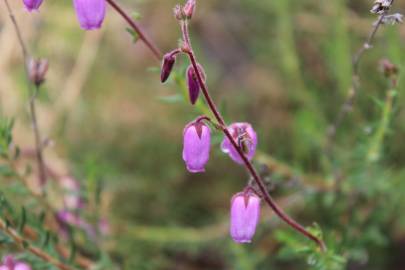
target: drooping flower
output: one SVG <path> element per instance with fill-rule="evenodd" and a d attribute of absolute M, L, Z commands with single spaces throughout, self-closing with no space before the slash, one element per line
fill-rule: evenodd
<path fill-rule="evenodd" d="M 24 5 L 29 12 L 31 12 L 35 10 L 38 10 L 43 1 L 44 0 L 23 0 Z"/>
<path fill-rule="evenodd" d="M 187 84 L 189 92 L 189 96 L 191 104 L 194 105 L 196 102 L 199 96 L 201 87 L 194 68 L 191 64 L 187 69 L 186 75 L 187 79 Z M 199 70 L 199 74 L 200 74 L 203 81 L 205 82 L 206 76 L 204 71 L 201 65 L 197 64 L 197 66 Z"/>
<path fill-rule="evenodd" d="M 19 261 L 15 260 L 14 256 L 8 255 L 3 258 L 2 266 L 1 264 L 0 266 L 0 270 L 31 270 L 31 268 L 29 264 Z"/>
<path fill-rule="evenodd" d="M 201 121 L 189 123 L 185 128 L 183 134 L 183 152 L 182 156 L 188 170 L 193 173 L 204 172 L 205 170 L 205 166 L 209 159 L 210 147 L 211 139 L 210 128 Z"/>
<path fill-rule="evenodd" d="M 231 201 L 230 226 L 230 233 L 233 240 L 238 243 L 250 243 L 255 233 L 256 229 L 260 216 L 260 198 L 252 193 L 248 193 L 242 192 L 234 195 Z"/>
<path fill-rule="evenodd" d="M 249 123 L 232 123 L 228 128 L 233 138 L 242 151 L 249 160 L 251 160 L 255 154 L 256 150 L 257 142 L 257 134 Z M 243 164 L 243 161 L 238 152 L 227 137 L 225 137 L 222 142 L 221 147 L 222 151 L 230 156 L 232 160 L 239 164 Z"/>
<path fill-rule="evenodd" d="M 171 52 L 168 52 L 170 53 L 165 54 L 163 58 L 161 72 L 161 82 L 164 83 L 169 77 L 171 73 L 176 60 L 176 56 Z"/>
<path fill-rule="evenodd" d="M 100 28 L 104 20 L 106 8 L 106 4 L 105 0 L 73 0 L 74 6 L 76 13 L 78 19 L 81 27 L 86 30 L 92 30 Z"/>

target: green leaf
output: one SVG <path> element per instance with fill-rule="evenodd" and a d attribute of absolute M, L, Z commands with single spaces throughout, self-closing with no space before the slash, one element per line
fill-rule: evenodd
<path fill-rule="evenodd" d="M 158 101 L 159 100 L 164 103 L 172 104 L 177 103 L 183 103 L 184 101 L 184 100 L 183 96 L 179 94 L 175 94 L 175 95 L 166 96 L 162 96 L 158 97 Z"/>
<path fill-rule="evenodd" d="M 15 148 L 14 156 L 14 160 L 16 160 L 20 157 L 21 151 L 19 147 L 17 145 Z"/>
<path fill-rule="evenodd" d="M 27 219 L 27 215 L 26 210 L 24 206 L 22 206 L 21 210 L 21 214 L 20 221 L 18 229 L 19 232 L 22 232 L 26 223 Z"/>
<path fill-rule="evenodd" d="M 139 36 L 137 32 L 131 28 L 126 28 L 126 30 L 132 37 L 134 43 L 135 43 L 139 40 Z"/>
<path fill-rule="evenodd" d="M 76 246 L 74 242 L 72 241 L 71 240 L 70 247 L 70 253 L 68 261 L 69 263 L 73 263 L 75 259 L 76 253 Z"/>
<path fill-rule="evenodd" d="M 41 246 L 44 248 L 48 246 L 50 241 L 50 236 L 51 236 L 49 231 L 45 231 L 45 232 L 42 237 L 42 242 Z"/>
<path fill-rule="evenodd" d="M 142 17 L 142 16 L 139 12 L 135 11 L 133 11 L 131 15 L 132 18 L 136 21 L 140 20 Z"/>

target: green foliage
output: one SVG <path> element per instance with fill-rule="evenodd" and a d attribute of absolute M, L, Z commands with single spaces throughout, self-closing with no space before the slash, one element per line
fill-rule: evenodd
<path fill-rule="evenodd" d="M 9 154 L 9 147 L 12 141 L 12 129 L 14 124 L 14 120 L 4 118 L 0 116 L 0 157 L 5 158 L 7 158 Z"/>

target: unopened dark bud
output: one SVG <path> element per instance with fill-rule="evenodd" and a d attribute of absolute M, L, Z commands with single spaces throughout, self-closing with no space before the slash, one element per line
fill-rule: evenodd
<path fill-rule="evenodd" d="M 389 60 L 387 59 L 382 59 L 380 62 L 380 66 L 381 70 L 387 78 L 390 78 L 394 76 L 398 75 L 398 67 Z"/>
<path fill-rule="evenodd" d="M 164 83 L 169 77 L 171 73 L 176 60 L 176 56 L 172 53 L 168 53 L 164 55 L 162 63 L 161 74 L 161 82 Z"/>
<path fill-rule="evenodd" d="M 191 64 L 187 69 L 186 75 L 187 77 L 187 84 L 189 92 L 189 96 L 191 104 L 194 105 L 196 102 L 199 96 L 201 87 L 196 73 L 194 68 Z M 205 77 L 206 79 L 205 73 L 201 65 L 197 64 L 198 70 L 199 73 L 203 81 L 205 82 Z"/>
<path fill-rule="evenodd" d="M 31 59 L 28 65 L 29 77 L 30 81 L 36 85 L 38 86 L 42 84 L 45 80 L 45 77 L 49 67 L 48 62 L 46 59 Z"/>

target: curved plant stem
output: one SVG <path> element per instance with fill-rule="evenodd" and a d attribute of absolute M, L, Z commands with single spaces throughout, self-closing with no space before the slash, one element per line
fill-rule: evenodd
<path fill-rule="evenodd" d="M 161 61 L 162 57 L 162 53 L 161 52 L 157 47 L 146 35 L 139 25 L 125 12 L 115 0 L 106 0 L 111 7 L 125 20 L 138 35 L 139 37 L 151 51 L 156 59 L 156 60 Z"/>
<path fill-rule="evenodd" d="M 229 131 L 223 117 L 217 108 L 208 90 L 207 86 L 199 72 L 195 72 L 196 75 L 204 96 L 210 109 L 218 122 L 222 126 L 222 131 L 232 144 L 242 159 L 246 168 L 251 175 L 258 186 L 263 197 L 266 202 L 271 208 L 280 218 L 297 231 L 313 241 L 320 247 L 321 251 L 326 251 L 326 246 L 322 240 L 311 233 L 285 213 L 281 207 L 279 207 L 269 193 L 264 182 L 261 178 L 252 164 L 245 155 L 236 142 Z M 183 49 L 188 55 L 192 65 L 196 71 L 198 71 L 197 61 L 191 45 L 188 29 L 188 23 L 185 19 L 182 24 L 183 39 L 185 43 L 185 49 Z"/>
<path fill-rule="evenodd" d="M 31 253 L 52 265 L 61 270 L 71 270 L 75 269 L 65 264 L 58 259 L 55 258 L 44 251 L 43 250 L 33 246 L 29 244 L 27 240 L 22 237 L 17 231 L 11 228 L 7 224 L 5 220 L 1 219 L 0 220 L 0 230 L 2 231 L 10 237 L 12 238 L 15 243 L 19 245 L 22 249 L 27 251 Z"/>

